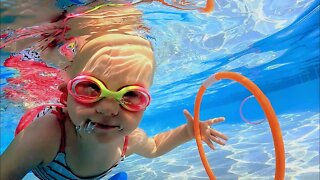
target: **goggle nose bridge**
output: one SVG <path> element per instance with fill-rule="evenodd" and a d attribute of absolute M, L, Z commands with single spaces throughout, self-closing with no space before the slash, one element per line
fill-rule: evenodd
<path fill-rule="evenodd" d="M 106 89 L 102 90 L 101 88 L 101 92 L 100 97 L 101 99 L 107 97 L 111 97 L 118 101 L 122 104 L 124 102 L 121 102 L 123 98 L 122 98 L 124 94 L 124 91 L 123 93 L 122 89 L 119 91 L 115 92 L 111 91 L 105 87 L 104 88 Z"/>

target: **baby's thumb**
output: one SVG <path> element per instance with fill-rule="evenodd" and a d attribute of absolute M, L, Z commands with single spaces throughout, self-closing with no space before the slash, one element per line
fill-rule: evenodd
<path fill-rule="evenodd" d="M 188 122 L 189 123 L 193 123 L 193 117 L 188 110 L 184 109 L 183 111 L 184 115 L 186 118 Z"/>

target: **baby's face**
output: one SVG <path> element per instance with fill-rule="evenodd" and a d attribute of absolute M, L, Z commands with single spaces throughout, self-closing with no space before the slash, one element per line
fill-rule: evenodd
<path fill-rule="evenodd" d="M 147 89 L 151 86 L 154 67 L 154 63 L 153 54 L 150 43 L 141 37 L 116 34 L 111 35 L 106 35 L 90 41 L 86 44 L 84 46 L 76 57 L 73 62 L 74 64 L 71 68 L 71 78 L 73 78 L 77 75 L 82 73 L 89 74 L 97 78 L 104 83 L 109 90 L 116 91 L 126 86 L 135 85 L 139 85 Z M 95 123 L 99 123 L 105 125 L 118 126 L 124 129 L 119 131 L 119 128 L 104 129 L 96 127 L 93 134 L 100 140 L 103 141 L 131 133 L 139 124 L 144 111 L 132 112 L 121 107 L 117 101 L 111 98 L 105 98 L 93 104 L 83 104 L 79 103 L 69 94 L 67 104 L 70 117 L 73 122 L 77 127 L 81 122 L 89 120 Z"/>

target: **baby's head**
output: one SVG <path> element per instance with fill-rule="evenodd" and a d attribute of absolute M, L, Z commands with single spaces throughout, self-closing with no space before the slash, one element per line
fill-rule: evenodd
<path fill-rule="evenodd" d="M 66 69 L 67 73 L 66 80 L 67 88 L 62 89 L 67 98 L 66 103 L 69 116 L 74 126 L 79 127 L 85 127 L 85 129 L 91 129 L 92 125 L 95 125 L 93 136 L 87 137 L 98 137 L 99 141 L 103 141 L 127 135 L 137 128 L 142 118 L 143 113 L 150 101 L 150 97 L 148 92 L 152 83 L 155 65 L 152 48 L 150 42 L 140 36 L 141 32 L 147 29 L 143 25 L 141 19 L 141 12 L 130 6 L 110 7 L 105 5 L 99 9 L 69 20 L 67 25 L 71 28 L 68 32 L 67 37 L 73 37 L 61 47 L 62 52 L 71 52 L 66 54 L 71 58 L 71 65 Z"/>
<path fill-rule="evenodd" d="M 96 127 L 94 131 L 101 141 L 109 140 L 113 137 L 122 137 L 120 136 L 112 136 L 116 134 L 125 135 L 130 133 L 138 127 L 144 111 L 150 101 L 150 97 L 148 91 L 152 83 L 155 65 L 152 48 L 150 42 L 141 37 L 132 35 L 120 34 L 107 34 L 86 41 L 74 58 L 72 64 L 67 71 L 70 80 L 68 86 L 69 93 L 67 102 L 68 112 L 72 121 L 75 126 L 79 126 L 84 123 L 92 122 Z M 89 89 L 87 83 L 76 80 L 83 77 L 78 75 L 89 75 L 87 79 L 91 77 L 96 78 L 92 82 L 100 81 L 101 84 L 94 85 L 94 83 L 90 83 Z M 103 98 L 88 104 L 87 102 L 93 100 L 89 97 L 98 97 L 101 92 L 101 86 L 103 90 L 103 85 L 108 89 Z M 72 94 L 73 92 L 81 94 L 89 98 L 80 99 Z M 115 130 L 110 130 L 106 131 L 102 129 L 110 126 L 116 126 Z M 121 98 L 117 99 L 117 93 L 122 93 Z M 123 90 L 127 88 L 131 90 Z M 111 93 L 111 96 L 106 94 Z M 103 135 L 108 134 L 108 136 Z"/>

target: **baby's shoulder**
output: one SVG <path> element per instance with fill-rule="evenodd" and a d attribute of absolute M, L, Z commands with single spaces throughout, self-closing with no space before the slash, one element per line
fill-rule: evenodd
<path fill-rule="evenodd" d="M 147 138 L 147 135 L 144 130 L 140 128 L 136 128 L 134 131 L 129 134 L 129 140 L 133 141 L 137 140 L 141 140 L 141 138 Z"/>
<path fill-rule="evenodd" d="M 128 150 L 129 154 L 134 153 L 135 149 L 138 147 L 139 147 L 148 140 L 148 137 L 144 130 L 139 128 L 136 128 L 133 132 L 128 135 Z"/>
<path fill-rule="evenodd" d="M 33 122 L 38 129 L 39 127 L 39 130 L 45 130 L 47 133 L 52 132 L 59 132 L 56 130 L 60 130 L 60 124 L 57 116 L 51 113 L 50 113 L 43 116 L 39 117 Z"/>
<path fill-rule="evenodd" d="M 43 164 L 47 164 L 47 163 L 52 161 L 59 149 L 60 143 L 61 133 L 61 129 L 58 120 L 56 116 L 52 114 L 46 114 L 46 115 L 39 117 L 36 119 L 19 133 L 15 136 L 14 143 L 16 147 L 19 147 L 20 151 L 24 151 L 26 155 L 37 157 Z"/>
<path fill-rule="evenodd" d="M 26 133 L 34 134 L 30 136 L 32 136 L 36 139 L 33 140 L 41 144 L 51 145 L 55 145 L 59 143 L 60 143 L 61 131 L 61 126 L 57 117 L 53 114 L 49 113 L 36 119 L 25 129 Z"/>
<path fill-rule="evenodd" d="M 33 109 L 29 111 L 24 115 L 20 121 L 19 125 L 24 123 L 29 124 L 28 127 L 33 129 L 32 132 L 39 133 L 39 135 L 43 135 L 45 139 L 45 137 L 51 137 L 60 136 L 61 132 L 61 126 L 65 118 L 63 118 L 64 114 L 63 109 L 57 106 L 40 106 L 38 107 Z"/>

